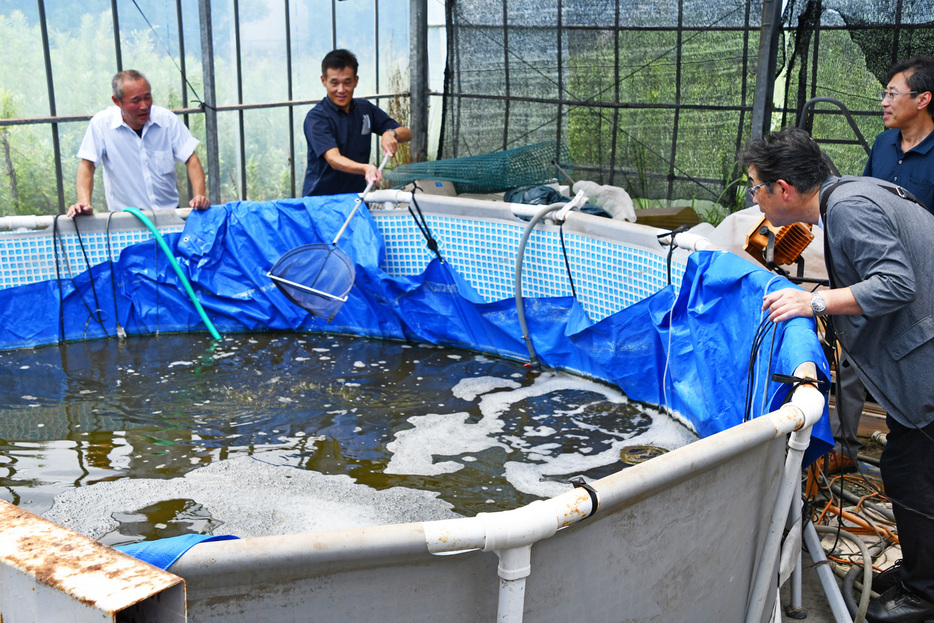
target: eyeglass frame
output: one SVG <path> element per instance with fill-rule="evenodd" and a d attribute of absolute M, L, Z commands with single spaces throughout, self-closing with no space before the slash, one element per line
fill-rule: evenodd
<path fill-rule="evenodd" d="M 756 193 L 759 188 L 773 184 L 773 182 L 763 182 L 759 184 L 748 188 L 747 187 L 747 192 L 751 200 L 756 201 Z"/>
<path fill-rule="evenodd" d="M 881 103 L 887 100 L 894 101 L 895 97 L 899 95 L 909 94 L 910 95 L 918 95 L 919 91 L 898 92 L 886 91 L 885 90 L 878 93 Z"/>

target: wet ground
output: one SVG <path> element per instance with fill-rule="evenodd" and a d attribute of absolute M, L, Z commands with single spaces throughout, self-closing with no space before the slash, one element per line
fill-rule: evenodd
<path fill-rule="evenodd" d="M 837 623 L 839 619 L 834 616 L 817 574 L 816 567 L 805 551 L 802 558 L 802 609 L 796 613 L 805 617 L 799 619 L 813 623 Z M 871 440 L 874 432 L 886 432 L 884 416 L 879 415 L 878 409 L 864 413 L 861 419 L 859 435 L 863 445 L 859 456 L 866 457 L 871 461 L 879 458 L 883 449 L 882 445 Z M 870 462 L 861 462 L 860 466 L 864 476 L 876 487 L 882 488 L 877 468 Z M 799 620 L 789 616 L 788 608 L 791 603 L 789 582 L 784 585 L 781 591 L 784 621 Z M 859 494 L 865 494 L 867 489 L 858 485 L 858 479 L 854 478 L 856 485 L 847 485 L 847 488 L 855 491 Z M 841 587 L 841 581 L 836 578 L 836 585 Z M 825 542 L 825 549 L 833 544 Z M 890 554 L 891 558 L 898 558 L 897 554 Z M 858 600 L 859 595 L 855 594 L 854 601 Z"/>

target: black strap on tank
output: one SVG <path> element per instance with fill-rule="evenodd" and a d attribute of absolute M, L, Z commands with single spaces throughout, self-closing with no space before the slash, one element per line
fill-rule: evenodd
<path fill-rule="evenodd" d="M 413 183 L 413 189 L 411 193 L 411 202 L 408 206 L 408 211 L 415 221 L 417 226 L 424 237 L 428 248 L 432 251 L 443 264 L 445 259 L 440 254 L 438 242 L 434 238 L 428 226 L 427 221 L 418 204 L 415 196 L 417 192 L 423 192 L 417 183 Z M 418 214 L 417 217 L 411 206 L 414 206 Z"/>
<path fill-rule="evenodd" d="M 590 494 L 592 505 L 591 511 L 584 519 L 592 516 L 597 512 L 599 505 L 598 495 L 595 489 L 590 485 L 581 476 L 577 476 L 572 478 L 568 481 L 576 487 L 585 489 Z"/>

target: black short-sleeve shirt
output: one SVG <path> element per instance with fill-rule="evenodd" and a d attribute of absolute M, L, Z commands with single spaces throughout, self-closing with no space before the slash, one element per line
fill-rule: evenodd
<path fill-rule="evenodd" d="M 312 196 L 362 192 L 366 186 L 365 178 L 361 175 L 349 174 L 334 169 L 325 161 L 324 154 L 336 146 L 343 156 L 360 163 L 369 163 L 372 133 L 381 134 L 401 126 L 377 106 L 364 99 L 352 99 L 349 111 L 345 113 L 326 97 L 309 111 L 304 121 L 304 132 L 308 146 L 306 170 L 302 196 Z"/>

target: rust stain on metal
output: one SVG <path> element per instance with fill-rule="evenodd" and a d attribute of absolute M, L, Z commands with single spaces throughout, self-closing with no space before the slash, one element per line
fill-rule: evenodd
<path fill-rule="evenodd" d="M 128 556 L 85 536 L 73 532 L 6 502 L 0 501 L 0 562 L 33 577 L 39 582 L 69 595 L 76 600 L 105 611 L 117 611 L 181 582 L 181 578 Z"/>

